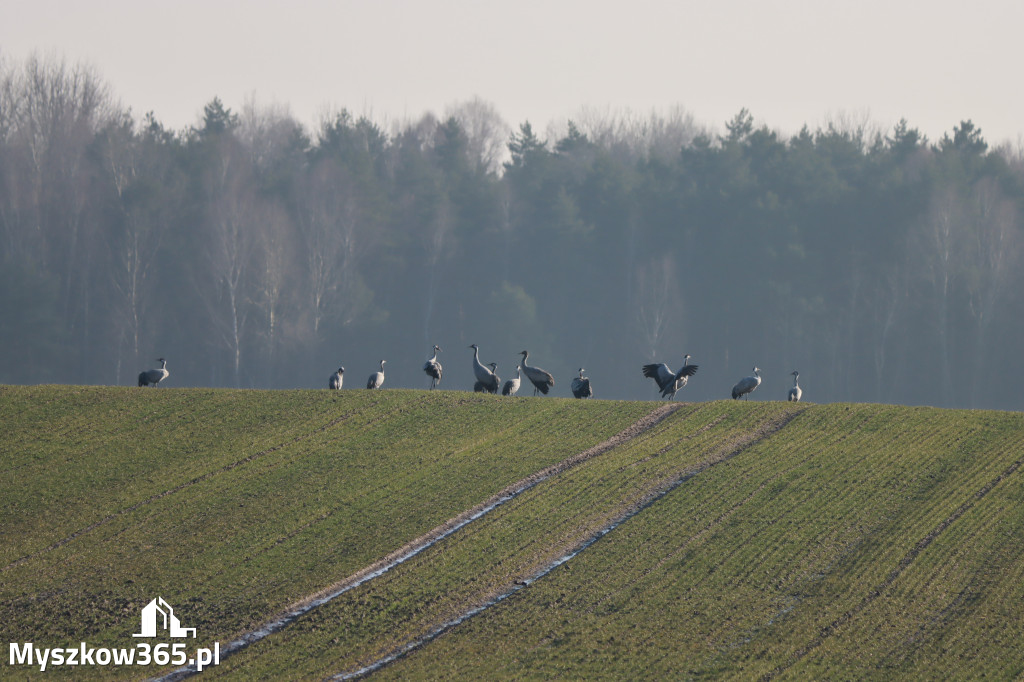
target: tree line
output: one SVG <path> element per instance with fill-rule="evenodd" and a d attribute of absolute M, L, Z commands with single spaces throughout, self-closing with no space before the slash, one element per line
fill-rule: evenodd
<path fill-rule="evenodd" d="M 716 134 L 685 113 L 583 116 L 543 135 L 526 122 L 511 130 L 491 104 L 475 99 L 389 127 L 341 109 L 309 130 L 283 110 L 248 102 L 236 113 L 215 97 L 192 128 L 169 131 L 152 112 L 140 118 L 119 106 L 100 76 L 86 67 L 34 57 L 0 67 L 0 383 L 127 383 L 165 356 L 174 386 L 321 387 L 341 364 L 354 386 L 387 358 L 389 387 L 429 387 L 421 366 L 437 342 L 446 373 L 441 388 L 470 389 L 473 342 L 504 378 L 513 375 L 519 350 L 555 375 L 561 396 L 579 367 L 586 367 L 598 398 L 656 398 L 657 389 L 639 373 L 642 364 L 656 360 L 677 368 L 686 352 L 701 369 L 678 397 L 699 400 L 727 397 L 729 388 L 755 364 L 765 370 L 757 398 L 783 399 L 797 369 L 808 401 L 865 401 L 1022 409 L 1022 231 L 1024 168 L 1019 152 L 990 148 L 978 126 L 966 119 L 932 142 L 905 121 L 882 132 L 865 123 L 834 123 L 785 138 L 741 111 Z"/>

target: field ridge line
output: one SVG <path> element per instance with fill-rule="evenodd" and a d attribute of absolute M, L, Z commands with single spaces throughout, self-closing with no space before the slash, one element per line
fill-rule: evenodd
<path fill-rule="evenodd" d="M 655 427 L 688 403 L 670 403 L 658 407 L 610 438 L 509 485 L 473 507 L 460 513 L 369 565 L 330 585 L 289 605 L 281 614 L 268 621 L 258 629 L 244 633 L 224 647 L 221 652 L 221 660 L 234 653 L 281 630 L 299 617 L 351 590 L 385 573 L 507 502 L 544 481 L 632 440 Z M 182 679 L 196 673 L 195 666 L 185 666 L 153 679 L 165 682 Z"/>
<path fill-rule="evenodd" d="M 1024 464 L 1024 459 L 1018 459 L 984 486 L 974 493 L 951 514 L 914 545 L 885 578 L 865 595 L 857 605 L 849 609 L 820 630 L 818 637 L 793 655 L 792 659 L 763 676 L 761 680 L 769 680 L 787 671 L 812 651 L 820 646 L 840 628 L 849 622 L 878 598 L 910 567 L 920 554 L 932 544 L 938 537 L 972 508 L 1001 482 L 1014 473 Z"/>
<path fill-rule="evenodd" d="M 675 476 L 652 486 L 631 503 L 608 523 L 567 548 L 561 555 L 546 564 L 529 576 L 486 597 L 480 602 L 466 609 L 461 615 L 444 621 L 427 630 L 424 634 L 405 643 L 371 663 L 355 669 L 346 670 L 325 678 L 332 681 L 356 679 L 380 670 L 411 652 L 427 644 L 452 629 L 494 606 L 545 576 L 584 551 L 621 525 L 645 510 L 678 488 L 711 468 L 728 461 L 779 432 L 807 408 L 802 406 L 767 420 L 751 432 L 722 444 L 711 457 L 685 468 Z"/>
<path fill-rule="evenodd" d="M 44 554 L 57 549 L 96 529 L 152 503 L 216 476 L 242 466 L 262 457 L 303 441 L 316 434 L 321 433 L 352 417 L 359 410 L 353 410 L 339 416 L 306 433 L 300 434 L 290 439 L 200 475 L 173 487 L 152 495 L 129 506 L 109 514 L 89 525 L 74 532 L 66 537 L 43 548 L 14 560 L 1 568 L 0 572 L 4 572 Z"/>

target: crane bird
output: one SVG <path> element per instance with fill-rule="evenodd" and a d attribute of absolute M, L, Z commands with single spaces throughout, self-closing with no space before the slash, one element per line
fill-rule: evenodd
<path fill-rule="evenodd" d="M 377 372 L 370 375 L 367 382 L 366 387 L 368 389 L 380 389 L 385 381 L 384 369 L 384 365 L 387 361 L 382 359 L 380 362 L 380 370 Z"/>
<path fill-rule="evenodd" d="M 520 353 L 523 357 L 520 364 L 522 371 L 535 387 L 534 396 L 536 396 L 538 391 L 546 395 L 554 385 L 555 381 L 552 375 L 546 371 L 540 368 L 527 365 L 528 351 L 525 350 Z"/>
<path fill-rule="evenodd" d="M 493 383 L 489 383 L 485 384 L 480 381 L 475 382 L 474 387 L 474 392 L 485 392 L 495 394 L 498 392 L 498 386 L 500 386 L 500 378 L 496 373 L 497 363 L 492 362 L 488 364 L 493 376 Z"/>
<path fill-rule="evenodd" d="M 500 380 L 494 373 L 493 369 L 489 369 L 480 362 L 479 357 L 479 348 L 477 344 L 473 344 L 468 347 L 474 349 L 473 368 L 474 374 L 477 380 L 474 389 L 476 392 L 478 384 L 484 392 L 497 393 L 500 386 Z M 495 369 L 496 364 L 491 363 Z"/>
<path fill-rule="evenodd" d="M 761 382 L 760 369 L 755 366 L 753 369 L 753 374 L 742 379 L 732 388 L 732 398 L 737 399 L 742 396 L 746 396 L 755 390 Z"/>
<path fill-rule="evenodd" d="M 802 390 L 798 384 L 799 372 L 795 370 L 790 374 L 794 377 L 793 387 L 790 388 L 788 392 L 788 401 L 799 402 L 802 396 Z"/>
<path fill-rule="evenodd" d="M 142 387 L 150 385 L 158 386 L 161 381 L 167 378 L 169 373 L 166 369 L 166 361 L 163 357 L 156 360 L 161 363 L 161 369 L 155 369 L 145 370 L 138 375 L 138 386 Z"/>
<path fill-rule="evenodd" d="M 585 378 L 584 375 L 585 369 L 581 367 L 579 370 L 579 374 L 578 378 L 574 378 L 571 384 L 571 390 L 576 399 L 589 398 L 593 397 L 593 390 L 589 378 Z"/>
<path fill-rule="evenodd" d="M 654 379 L 661 391 L 661 396 L 670 399 L 674 399 L 676 392 L 687 385 L 688 379 L 698 371 L 698 365 L 689 364 L 690 354 L 685 354 L 684 363 L 678 372 L 674 372 L 664 363 L 655 363 L 644 365 L 642 369 L 644 377 Z"/>
<path fill-rule="evenodd" d="M 514 396 L 520 388 L 521 380 L 521 367 L 517 365 L 516 372 L 517 372 L 516 377 L 506 381 L 502 389 L 502 395 L 509 396 Z"/>
<path fill-rule="evenodd" d="M 341 390 L 343 383 L 343 375 L 345 371 L 344 367 L 340 367 L 337 371 L 329 377 L 328 388 L 332 390 Z"/>
<path fill-rule="evenodd" d="M 441 382 L 443 368 L 437 359 L 437 353 L 442 350 L 439 346 L 435 345 L 433 347 L 433 357 L 428 360 L 423 366 L 423 370 L 427 375 L 431 377 L 431 391 Z"/>

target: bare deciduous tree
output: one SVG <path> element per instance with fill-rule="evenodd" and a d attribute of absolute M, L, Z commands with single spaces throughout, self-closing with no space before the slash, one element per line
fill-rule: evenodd
<path fill-rule="evenodd" d="M 672 107 L 665 114 L 653 109 L 646 114 L 639 114 L 628 109 L 618 110 L 588 106 L 581 109 L 573 121 L 589 140 L 603 148 L 619 150 L 633 158 L 656 156 L 666 159 L 674 158 L 684 146 L 690 144 L 702 130 L 695 122 L 693 116 L 680 106 Z"/>
<path fill-rule="evenodd" d="M 203 233 L 202 255 L 203 272 L 198 285 L 200 295 L 206 303 L 215 344 L 227 349 L 231 355 L 234 384 L 240 387 L 243 339 L 251 304 L 248 276 L 257 242 L 257 231 L 254 226 L 260 209 L 242 170 L 230 161 L 231 151 L 226 151 L 218 166 L 220 173 L 213 180 Z"/>
<path fill-rule="evenodd" d="M 434 314 L 437 285 L 440 264 L 445 261 L 450 243 L 453 224 L 451 204 L 447 197 L 443 197 L 439 204 L 433 221 L 424 235 L 425 240 L 424 249 L 425 256 L 424 263 L 428 274 L 427 283 L 426 300 L 424 308 L 424 342 L 429 342 L 432 337 L 431 322 Z"/>
<path fill-rule="evenodd" d="M 661 349 L 661 343 L 673 319 L 679 317 L 682 312 L 681 294 L 675 272 L 675 262 L 672 254 L 668 253 L 651 258 L 647 266 L 637 271 L 635 275 L 636 284 L 633 290 L 633 306 L 640 332 L 647 351 L 646 357 L 654 359 Z"/>
<path fill-rule="evenodd" d="M 470 157 L 476 164 L 477 170 L 487 173 L 497 173 L 508 155 L 506 144 L 511 130 L 493 105 L 477 97 L 466 101 L 449 108 L 445 118 L 454 117 L 459 123 L 467 137 Z"/>
<path fill-rule="evenodd" d="M 158 172 L 156 168 L 145 166 L 143 141 L 136 134 L 134 122 L 127 117 L 108 127 L 104 134 L 101 147 L 102 169 L 113 189 L 121 219 L 117 224 L 108 226 L 106 238 L 111 256 L 110 281 L 115 297 L 112 303 L 120 331 L 118 345 L 127 344 L 133 367 L 138 366 L 140 359 L 140 337 L 147 303 L 151 301 L 147 287 L 160 246 L 164 217 L 152 210 L 161 203 L 154 200 L 151 184 Z M 120 354 L 118 352 L 117 379 L 120 384 Z"/>
<path fill-rule="evenodd" d="M 954 187 L 936 190 L 931 200 L 928 213 L 911 248 L 915 249 L 926 281 L 930 290 L 934 314 L 933 319 L 939 362 L 934 371 L 939 377 L 940 405 L 950 405 L 953 398 L 952 366 L 951 291 L 957 272 L 962 234 L 959 227 L 964 221 L 963 206 Z"/>
<path fill-rule="evenodd" d="M 300 203 L 297 226 L 301 234 L 303 259 L 306 264 L 306 285 L 313 336 L 319 335 L 325 318 L 329 316 L 335 317 L 344 325 L 350 324 L 368 305 L 368 296 L 359 273 L 359 257 L 368 250 L 369 240 L 364 238 L 358 204 L 349 174 L 331 161 L 325 161 L 312 171 L 306 185 L 300 192 Z"/>
<path fill-rule="evenodd" d="M 80 340 L 82 346 L 88 346 L 92 334 L 103 333 L 102 326 L 96 322 L 95 285 L 106 264 L 106 252 L 98 247 L 96 211 L 90 210 L 95 191 L 93 167 L 88 156 L 95 134 L 115 115 L 107 87 L 90 67 L 70 65 L 62 59 L 32 55 L 18 68 L 4 70 L 0 82 L 0 135 L 4 145 L 0 160 L 0 181 L 4 198 L 0 201 L 0 241 L 6 249 L 4 257 L 31 263 L 57 280 L 60 304 L 57 313 L 65 331 Z"/>
<path fill-rule="evenodd" d="M 248 153 L 251 165 L 258 175 L 265 175 L 272 171 L 272 167 L 289 162 L 288 155 L 304 152 L 308 142 L 300 124 L 292 117 L 287 106 L 282 104 L 260 105 L 253 94 L 246 99 L 239 116 L 238 138 Z"/>
<path fill-rule="evenodd" d="M 964 246 L 964 256 L 967 260 L 966 285 L 971 316 L 975 321 L 975 328 L 971 383 L 971 406 L 977 406 L 985 377 L 988 335 L 995 317 L 998 304 L 1008 286 L 1011 274 L 1019 269 L 1013 266 L 1019 265 L 1019 234 L 1016 229 L 1017 215 L 1015 204 L 1004 196 L 997 182 L 991 178 L 984 178 L 976 184 L 971 194 L 969 208 L 971 213 L 962 229 L 968 236 Z"/>
<path fill-rule="evenodd" d="M 276 204 L 264 204 L 254 217 L 257 240 L 253 279 L 254 304 L 262 316 L 262 332 L 266 360 L 262 371 L 267 374 L 272 373 L 277 351 L 282 342 L 282 329 L 281 310 L 292 281 L 290 274 L 295 271 L 290 237 L 292 230 L 288 216 L 281 206 Z"/>

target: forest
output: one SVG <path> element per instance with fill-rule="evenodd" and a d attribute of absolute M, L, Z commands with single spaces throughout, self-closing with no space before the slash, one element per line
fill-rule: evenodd
<path fill-rule="evenodd" d="M 510 127 L 492 105 L 476 97 L 411 121 L 384 123 L 336 110 L 309 129 L 280 107 L 247 102 L 236 111 L 214 97 L 189 129 L 169 130 L 154 111 L 141 117 L 119 105 L 111 87 L 92 69 L 62 60 L 32 57 L 0 66 L 0 382 L 135 385 L 138 373 L 166 357 L 170 387 L 323 388 L 337 367 L 346 367 L 345 388 L 360 388 L 386 358 L 386 388 L 429 388 L 422 366 L 437 343 L 445 370 L 440 389 L 472 390 L 472 343 L 503 379 L 514 374 L 521 349 L 557 378 L 553 395 L 569 396 L 568 383 L 584 366 L 599 399 L 658 399 L 657 387 L 639 371 L 644 362 L 665 362 L 675 370 L 689 353 L 699 369 L 677 400 L 726 399 L 733 384 L 758 365 L 765 380 L 750 400 L 783 399 L 798 369 L 805 400 L 897 403 L 1022 410 L 1024 155 L 1019 148 L 991 148 L 972 119 L 957 121 L 939 140 L 929 140 L 907 120 L 883 131 L 865 121 L 840 120 L 786 137 L 742 109 L 717 132 L 681 110 L 644 116 L 592 113 L 540 132 L 524 121 Z"/>

